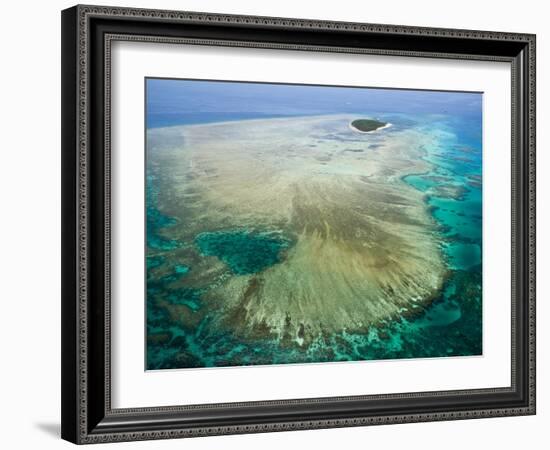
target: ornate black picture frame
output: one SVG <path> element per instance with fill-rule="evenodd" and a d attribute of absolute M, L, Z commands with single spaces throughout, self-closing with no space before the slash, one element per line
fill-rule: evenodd
<path fill-rule="evenodd" d="M 535 414 L 535 35 L 524 34 L 245 16 L 91 6 L 76 6 L 62 12 L 62 437 L 77 444 L 276 431 Z M 511 62 L 512 69 L 512 212 L 512 299 L 511 386 L 484 389 L 305 399 L 127 409 L 113 409 L 111 405 L 110 300 L 110 182 L 110 44 L 116 40 L 314 51 Z"/>

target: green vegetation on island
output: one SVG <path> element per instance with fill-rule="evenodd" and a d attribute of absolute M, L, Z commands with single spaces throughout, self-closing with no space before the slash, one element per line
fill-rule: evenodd
<path fill-rule="evenodd" d="M 369 132 L 374 131 L 387 125 L 387 123 L 376 120 L 368 119 L 358 119 L 351 122 L 351 126 L 359 131 L 364 132 Z"/>

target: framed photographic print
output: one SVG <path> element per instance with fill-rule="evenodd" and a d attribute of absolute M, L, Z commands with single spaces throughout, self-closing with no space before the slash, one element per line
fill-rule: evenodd
<path fill-rule="evenodd" d="M 88 443 L 535 414 L 535 35 L 90 6 L 76 6 L 62 12 L 62 257 L 62 437 L 76 443 Z"/>

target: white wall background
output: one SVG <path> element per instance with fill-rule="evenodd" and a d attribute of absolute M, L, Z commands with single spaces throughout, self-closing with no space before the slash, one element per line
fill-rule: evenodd
<path fill-rule="evenodd" d="M 71 1 L 54 0 L 46 2 L 30 1 L 2 5 L 0 109 L 2 129 L 0 187 L 1 235 L 0 384 L 0 445 L 4 448 L 70 448 L 69 444 L 59 439 L 60 367 L 60 18 L 60 10 L 73 5 Z M 550 240 L 545 231 L 550 225 L 550 213 L 543 193 L 550 190 L 550 177 L 542 176 L 550 164 L 547 150 L 550 144 L 546 125 L 550 119 L 550 90 L 544 80 L 550 77 L 548 12 L 543 1 L 496 1 L 462 0 L 458 2 L 392 0 L 384 3 L 341 0 L 334 2 L 285 0 L 257 2 L 250 0 L 130 0 L 122 1 L 110 0 L 106 4 L 114 5 L 337 20 L 537 33 L 538 37 L 538 171 L 540 178 L 538 185 L 538 277 L 538 416 L 389 426 L 218 437 L 184 440 L 116 444 L 117 448 L 162 449 L 182 447 L 193 449 L 228 448 L 340 448 L 347 444 L 352 447 L 430 449 L 498 448 L 505 449 L 523 447 L 542 448 L 550 418 L 550 391 L 546 382 L 548 378 L 550 327 L 544 326 L 550 312 L 545 300 L 550 292 L 545 277 L 550 267 L 544 253 L 550 249 Z"/>

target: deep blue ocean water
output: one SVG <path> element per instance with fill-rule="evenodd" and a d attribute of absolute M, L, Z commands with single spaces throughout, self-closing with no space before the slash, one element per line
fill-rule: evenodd
<path fill-rule="evenodd" d="M 149 249 L 147 259 L 147 365 L 149 369 L 383 359 L 478 355 L 482 353 L 482 137 L 481 94 L 475 93 L 324 87 L 147 79 L 147 127 L 154 128 L 177 125 L 258 118 L 350 113 L 377 118 L 391 122 L 396 130 L 414 127 L 437 137 L 436 144 L 425 148 L 425 159 L 433 165 L 431 172 L 406 176 L 403 181 L 424 193 L 427 206 L 437 224 L 442 243 L 441 248 L 449 270 L 449 277 L 439 297 L 426 309 L 419 307 L 418 313 L 383 323 L 366 334 L 341 333 L 321 338 L 306 350 L 282 344 L 274 339 L 240 340 L 232 333 L 216 329 L 214 316 L 206 315 L 199 324 L 184 328 L 174 325 L 167 310 L 159 306 L 158 299 L 199 312 L 204 306 L 201 299 L 208 288 L 172 288 L 173 282 L 187 276 L 194 268 L 180 263 L 168 268 L 164 256 L 184 245 L 196 245 L 202 255 L 219 257 L 236 276 L 260 271 L 280 261 L 282 253 L 291 243 L 255 230 L 229 230 L 198 234 L 194 242 L 186 243 L 164 238 L 162 232 L 176 221 L 157 210 L 155 200 L 159 187 L 156 168 L 147 167 L 147 241 Z M 164 269 L 162 277 L 155 275 L 157 268 Z"/>
<path fill-rule="evenodd" d="M 481 93 L 464 93 L 391 89 L 352 88 L 279 84 L 197 81 L 148 78 L 146 85 L 146 119 L 148 128 L 156 128 L 168 126 L 252 119 L 348 113 L 363 114 L 367 112 L 402 114 L 450 114 L 468 119 L 479 120 L 481 112 Z"/>

